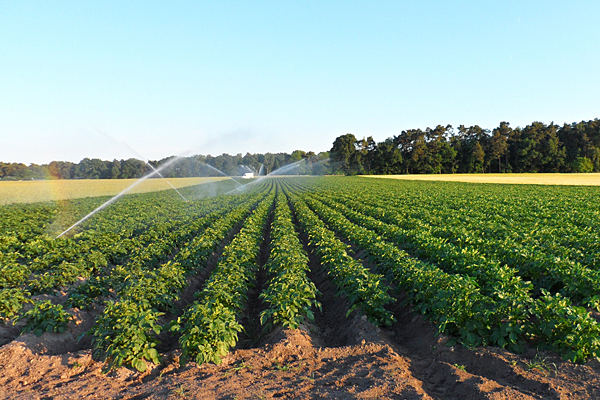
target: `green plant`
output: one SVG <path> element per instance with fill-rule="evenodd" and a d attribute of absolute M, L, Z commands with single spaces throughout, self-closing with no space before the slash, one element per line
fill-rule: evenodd
<path fill-rule="evenodd" d="M 225 375 L 226 376 L 230 375 L 230 374 L 235 372 L 236 373 L 242 371 L 243 369 L 247 369 L 250 370 L 254 368 L 250 365 L 248 365 L 243 361 L 242 361 L 227 369 Z"/>
<path fill-rule="evenodd" d="M 272 364 L 272 368 L 283 372 L 293 371 L 297 371 L 301 369 L 301 366 L 295 366 L 295 367 L 290 363 L 283 363 L 283 364 L 278 361 L 276 361 L 276 362 Z"/>
<path fill-rule="evenodd" d="M 309 268 L 309 260 L 296 233 L 292 219 L 292 215 L 288 205 L 286 196 L 280 192 L 277 198 L 277 203 L 271 228 L 271 242 L 269 260 L 267 264 L 267 270 L 270 277 L 266 289 L 260 294 L 260 298 L 268 304 L 268 308 L 263 311 L 260 316 L 261 324 L 279 324 L 285 328 L 296 329 L 305 318 L 311 321 L 315 319 L 312 310 L 313 306 L 319 309 L 322 305 L 315 299 L 319 292 L 314 284 L 307 277 L 306 272 Z"/>
<path fill-rule="evenodd" d="M 598 311 L 600 311 L 600 295 L 596 295 L 594 296 L 588 300 L 587 306 L 594 309 Z"/>
<path fill-rule="evenodd" d="M 538 352 L 534 358 L 534 359 L 528 362 L 526 360 L 524 363 L 526 367 L 530 370 L 538 370 L 542 372 L 549 372 L 554 369 L 554 372 L 558 372 L 558 369 L 555 363 L 550 363 L 546 357 L 541 357 Z"/>
<path fill-rule="evenodd" d="M 0 289 L 0 320 L 11 319 L 16 316 L 22 308 L 24 303 L 31 302 L 28 298 L 29 293 L 17 288 L 11 289 Z"/>
<path fill-rule="evenodd" d="M 199 364 L 210 362 L 220 364 L 223 358 L 228 352 L 230 347 L 235 346 L 238 338 L 237 334 L 242 330 L 242 326 L 236 321 L 235 312 L 229 308 L 217 303 L 213 302 L 205 304 L 196 303 L 184 313 L 170 329 L 182 333 L 179 340 L 182 350 L 180 361 L 181 365 L 185 365 L 190 360 L 194 360 Z"/>
<path fill-rule="evenodd" d="M 158 342 L 155 336 L 159 334 L 161 329 L 157 322 L 158 318 L 162 313 L 149 309 L 129 300 L 124 300 L 119 302 L 108 301 L 102 315 L 97 318 L 96 323 L 88 333 L 92 336 L 93 348 L 93 355 L 98 359 L 108 362 L 108 369 L 118 368 L 123 365 L 130 366 L 141 372 L 147 370 L 147 360 L 156 364 L 160 363 L 158 353 L 155 348 Z"/>
<path fill-rule="evenodd" d="M 187 398 L 188 396 L 189 389 L 186 389 L 182 383 L 178 388 L 174 390 L 174 394 L 178 396 L 183 398 Z"/>
<path fill-rule="evenodd" d="M 22 331 L 27 332 L 32 331 L 36 336 L 40 336 L 45 332 L 61 333 L 65 331 L 68 323 L 75 318 L 64 310 L 62 305 L 53 305 L 50 300 L 38 301 L 34 302 L 34 307 L 18 318 L 28 320 Z"/>
<path fill-rule="evenodd" d="M 557 293 L 553 295 L 542 289 L 542 296 L 536 300 L 535 308 L 531 311 L 538 321 L 529 327 L 532 334 L 543 339 L 550 348 L 562 354 L 565 358 L 574 362 L 584 362 L 590 358 L 600 358 L 600 326 L 585 308 L 573 306 L 569 299 Z"/>
<path fill-rule="evenodd" d="M 18 257 L 17 253 L 8 254 L 4 253 L 0 258 L 0 262 L 2 261 L 6 262 L 5 266 L 0 263 L 0 288 L 15 288 L 27 281 L 27 279 L 31 272 L 29 268 L 17 263 L 12 260 L 2 260 L 2 258 L 8 258 L 9 256 L 14 259 Z"/>
<path fill-rule="evenodd" d="M 238 314 L 242 312 L 247 299 L 246 294 L 255 274 L 263 227 L 267 218 L 268 211 L 273 201 L 272 195 L 265 198 L 247 220 L 244 226 L 229 245 L 225 247 L 214 270 L 202 291 L 197 294 L 198 299 L 169 328 L 181 334 L 179 341 L 183 352 L 179 362 L 183 365 L 191 359 L 200 364 L 207 362 L 220 363 L 231 347 L 237 343 L 239 333 L 243 328 L 237 321 Z"/>
<path fill-rule="evenodd" d="M 83 309 L 90 309 L 96 299 L 109 294 L 109 281 L 104 277 L 93 276 L 89 278 L 87 281 L 78 286 L 70 292 L 69 296 L 65 304 L 68 307 L 73 307 Z"/>

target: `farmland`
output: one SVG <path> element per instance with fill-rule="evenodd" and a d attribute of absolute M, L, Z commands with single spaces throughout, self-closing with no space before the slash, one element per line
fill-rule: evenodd
<path fill-rule="evenodd" d="M 137 179 L 82 179 L 80 180 L 47 180 L 25 181 L 0 181 L 0 204 L 27 203 L 75 199 L 88 197 L 107 196 L 113 196 L 124 190 L 137 181 Z M 131 193 L 144 193 L 171 189 L 169 182 L 175 187 L 179 188 L 219 181 L 227 178 L 220 177 L 208 178 L 201 177 L 199 178 L 172 178 L 168 180 L 159 178 L 146 180 L 137 186 L 131 189 Z"/>
<path fill-rule="evenodd" d="M 188 203 L 172 191 L 128 195 L 56 240 L 55 236 L 105 201 L 107 197 L 0 206 L 0 346 L 0 384 L 12 398 L 67 397 L 74 391 L 90 396 L 100 390 L 100 397 L 141 398 L 195 397 L 202 398 L 328 398 L 335 394 L 340 398 L 589 398 L 600 397 L 600 286 L 599 187 L 506 185 L 338 177 L 268 178 L 228 194 L 238 186 L 230 180 L 180 189 Z"/>
<path fill-rule="evenodd" d="M 365 175 L 374 178 L 395 179 L 419 180 L 432 181 L 449 181 L 458 182 L 481 183 L 516 184 L 558 185 L 563 185 L 596 186 L 600 185 L 600 173 L 493 173 L 487 173 L 485 174 L 426 174 L 404 175 Z"/>

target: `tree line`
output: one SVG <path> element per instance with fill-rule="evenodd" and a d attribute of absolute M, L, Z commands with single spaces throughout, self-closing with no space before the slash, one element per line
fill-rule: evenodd
<path fill-rule="evenodd" d="M 218 156 L 205 155 L 196 155 L 182 158 L 174 162 L 167 168 L 160 171 L 161 175 L 168 178 L 181 177 L 210 176 L 220 176 L 224 175 L 237 176 L 250 172 L 265 175 L 289 164 L 302 160 L 306 161 L 294 169 L 293 173 L 308 174 L 324 174 L 329 172 L 324 162 L 328 157 L 328 153 L 316 153 L 297 150 L 290 154 L 286 153 L 276 153 L 236 155 L 223 154 Z M 146 162 L 134 158 L 109 161 L 93 158 L 85 158 L 78 163 L 62 161 L 54 161 L 46 164 L 0 163 L 0 180 L 78 179 L 117 179 L 140 178 L 152 172 L 152 167 L 157 168 L 169 161 L 174 157 L 168 157 L 160 160 Z"/>
<path fill-rule="evenodd" d="M 223 154 L 218 156 L 198 155 L 182 158 L 160 173 L 165 177 L 221 176 L 221 172 L 231 176 L 242 175 L 247 172 L 266 174 L 292 163 L 304 160 L 295 167 L 284 172 L 296 174 L 435 174 L 448 173 L 600 172 L 600 119 L 561 125 L 534 122 L 524 127 L 512 128 L 508 122 L 501 122 L 493 131 L 476 125 L 468 127 L 461 125 L 456 129 L 449 125 L 424 129 L 411 129 L 377 143 L 371 137 L 360 139 L 349 133 L 336 138 L 330 151 L 317 154 L 298 150 L 291 153 L 239 154 L 235 155 Z M 135 158 L 109 161 L 85 158 L 78 163 L 55 161 L 44 165 L 0 162 L 0 180 L 56 179 L 116 179 L 141 178 L 173 157 L 160 160 L 145 162 Z"/>
<path fill-rule="evenodd" d="M 488 173 L 563 172 L 600 172 L 600 119 L 561 125 L 534 122 L 524 127 L 512 128 L 508 122 L 502 122 L 491 131 L 476 125 L 468 127 L 461 125 L 456 129 L 449 125 L 445 126 L 439 125 L 434 128 L 406 130 L 377 144 L 372 137 L 358 139 L 351 133 L 336 138 L 330 151 L 333 172 L 348 174 L 417 174 Z"/>

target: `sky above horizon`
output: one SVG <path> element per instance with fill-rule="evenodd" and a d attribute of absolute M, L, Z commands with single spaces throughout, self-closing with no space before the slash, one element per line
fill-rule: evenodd
<path fill-rule="evenodd" d="M 490 130 L 507 120 L 514 127 L 537 121 L 561 124 L 600 118 L 600 23 L 600 2 L 592 1 L 454 1 L 327 1 L 270 2 L 266 1 L 175 1 L 171 2 L 59 1 L 51 2 L 0 2 L 0 162 L 46 163 L 53 160 L 78 161 L 85 157 L 107 159 L 135 158 L 161 159 L 170 155 L 310 151 L 328 151 L 337 136 L 348 133 L 381 141 L 406 129 L 434 127 L 438 125 L 479 125 Z"/>

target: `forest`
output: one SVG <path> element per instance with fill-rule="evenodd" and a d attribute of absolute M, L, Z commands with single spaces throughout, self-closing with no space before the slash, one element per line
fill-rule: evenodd
<path fill-rule="evenodd" d="M 560 125 L 535 122 L 522 128 L 512 128 L 508 122 L 502 122 L 491 131 L 476 125 L 468 127 L 460 125 L 456 130 L 450 125 L 424 129 L 414 129 L 403 131 L 398 135 L 377 143 L 372 138 L 358 139 L 351 133 L 337 137 L 330 152 L 330 158 L 336 172 L 352 175 L 361 174 L 440 174 L 463 173 L 577 173 L 600 172 L 600 119 Z"/>
<path fill-rule="evenodd" d="M 291 153 L 239 154 L 235 155 L 223 154 L 218 156 L 198 155 L 183 158 L 162 173 L 166 177 L 217 176 L 221 175 L 215 168 L 227 175 L 242 175 L 247 172 L 268 174 L 290 163 L 305 160 L 293 173 L 310 175 L 335 174 L 357 175 L 362 174 L 441 174 L 464 173 L 577 173 L 600 172 L 600 119 L 561 125 L 534 122 L 524 127 L 512 128 L 508 122 L 501 122 L 498 127 L 491 130 L 476 125 L 468 127 L 461 125 L 457 128 L 440 125 L 434 128 L 404 130 L 398 135 L 376 142 L 371 136 L 360 139 L 350 133 L 337 137 L 329 152 L 316 153 L 311 151 L 296 150 Z M 145 162 L 136 158 L 108 161 L 86 158 L 77 163 L 62 161 L 53 161 L 47 164 L 0 163 L 0 180 L 63 179 L 116 179 L 139 178 L 151 172 L 153 167 L 160 165 L 173 157 L 168 157 L 161 160 Z"/>

